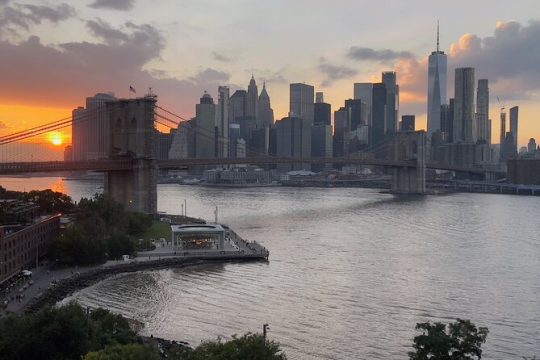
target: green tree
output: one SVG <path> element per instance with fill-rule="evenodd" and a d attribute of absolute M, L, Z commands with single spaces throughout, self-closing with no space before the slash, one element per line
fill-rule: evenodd
<path fill-rule="evenodd" d="M 413 346 L 415 351 L 409 353 L 409 359 L 414 360 L 466 360 L 481 359 L 482 352 L 481 347 L 486 340 L 488 333 L 488 329 L 484 327 L 478 328 L 468 320 L 457 319 L 456 322 L 446 325 L 439 322 L 432 324 L 429 322 L 416 324 L 416 329 L 422 331 L 422 334 L 415 337 Z"/>
<path fill-rule="evenodd" d="M 99 308 L 90 313 L 90 318 L 93 328 L 92 333 L 93 349 L 101 349 L 109 345 L 113 345 L 117 344 L 124 345 L 137 342 L 138 338 L 136 334 L 132 329 L 127 319 L 118 314 L 114 314 L 107 310 Z"/>
<path fill-rule="evenodd" d="M 110 346 L 101 351 L 88 353 L 84 358 L 84 360 L 158 360 L 159 358 L 158 353 L 153 349 L 144 346 L 139 344 L 129 344 L 127 345 L 116 345 Z"/>
<path fill-rule="evenodd" d="M 152 224 L 151 218 L 144 214 L 125 211 L 122 205 L 106 195 L 97 194 L 91 199 L 82 198 L 75 213 L 73 225 L 52 244 L 52 256 L 62 264 L 75 265 L 85 265 L 104 262 L 107 258 L 116 259 L 122 255 L 132 255 L 136 249 L 134 237 L 142 235 Z"/>
<path fill-rule="evenodd" d="M 91 328 L 85 313 L 79 305 L 68 305 L 59 309 L 46 307 L 35 314 L 12 316 L 0 321 L 0 353 L 3 359 L 12 359 L 27 360 L 40 359 L 45 360 L 52 359 L 80 359 L 81 356 L 89 351 L 91 342 L 88 336 Z"/>
<path fill-rule="evenodd" d="M 40 191 L 34 190 L 27 193 L 23 196 L 25 200 L 31 201 L 40 207 L 41 212 L 45 214 L 60 213 L 66 213 L 70 212 L 74 210 L 75 206 L 71 198 L 67 195 L 60 192 L 55 192 L 50 189 L 42 190 Z"/>
<path fill-rule="evenodd" d="M 264 340 L 262 335 L 248 333 L 239 338 L 234 335 L 232 340 L 223 343 L 221 340 L 204 342 L 195 349 L 188 358 L 190 360 L 282 360 L 287 358 L 281 351 L 279 344 L 272 341 Z"/>
<path fill-rule="evenodd" d="M 107 346 L 122 345 L 139 342 L 136 332 L 132 331 L 127 320 L 120 315 L 113 314 L 106 310 L 100 309 L 89 314 L 77 304 L 73 303 L 58 308 L 46 307 L 34 314 L 11 315 L 6 318 L 0 320 L 0 359 L 34 360 L 79 359 L 90 351 L 98 351 Z"/>
<path fill-rule="evenodd" d="M 108 246 L 108 257 L 111 259 L 115 259 L 120 257 L 125 254 L 133 254 L 135 250 L 135 244 L 132 238 L 126 235 L 120 234 L 118 235 L 114 235 L 110 238 L 109 238 L 107 242 Z"/>

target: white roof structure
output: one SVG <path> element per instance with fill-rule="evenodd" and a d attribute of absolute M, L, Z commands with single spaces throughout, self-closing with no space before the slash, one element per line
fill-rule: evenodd
<path fill-rule="evenodd" d="M 221 233 L 226 230 L 219 224 L 182 224 L 180 225 L 171 225 L 171 229 L 173 233 L 191 233 L 189 234 L 196 233 Z"/>

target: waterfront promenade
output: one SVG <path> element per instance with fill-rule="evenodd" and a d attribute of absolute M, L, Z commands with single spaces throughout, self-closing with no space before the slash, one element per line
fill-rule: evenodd
<path fill-rule="evenodd" d="M 224 249 L 220 250 L 174 251 L 170 243 L 158 244 L 155 250 L 146 252 L 139 252 L 136 257 L 125 260 L 110 260 L 100 265 L 84 267 L 72 267 L 52 270 L 48 264 L 32 269 L 32 276 L 27 278 L 13 286 L 10 292 L 0 297 L 3 306 L 0 310 L 0 316 L 10 313 L 16 313 L 30 309 L 34 310 L 40 306 L 57 302 L 68 296 L 75 291 L 91 285 L 110 276 L 126 272 L 191 266 L 218 261 L 226 262 L 243 261 L 268 261 L 269 251 L 257 242 L 243 239 L 227 227 L 228 231 Z"/>

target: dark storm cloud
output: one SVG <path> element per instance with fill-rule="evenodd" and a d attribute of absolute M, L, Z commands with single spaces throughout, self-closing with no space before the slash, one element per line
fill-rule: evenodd
<path fill-rule="evenodd" d="M 213 59 L 218 61 L 225 62 L 230 62 L 231 60 L 230 58 L 224 55 L 214 51 L 213 50 L 212 55 Z"/>
<path fill-rule="evenodd" d="M 0 10 L 0 35 L 6 33 L 16 35 L 18 29 L 29 30 L 30 26 L 40 24 L 44 21 L 49 21 L 53 23 L 57 23 L 72 17 L 76 15 L 75 9 L 71 6 L 65 3 L 55 6 L 22 5 L 16 4 L 12 6 L 3 6 Z M 6 0 L 3 4 L 7 4 Z"/>
<path fill-rule="evenodd" d="M 102 9 L 124 10 L 129 10 L 133 8 L 135 3 L 135 0 L 95 0 L 94 2 L 88 5 L 89 7 L 97 9 L 104 8 Z"/>
<path fill-rule="evenodd" d="M 414 56 L 411 52 L 405 51 L 395 51 L 388 49 L 377 50 L 369 48 L 352 46 L 348 51 L 347 56 L 352 59 L 360 61 L 376 61 L 386 63 L 405 58 L 414 58 Z"/>
<path fill-rule="evenodd" d="M 327 62 L 324 58 L 321 58 L 318 68 L 325 76 L 325 78 L 321 84 L 324 87 L 332 85 L 336 81 L 342 79 L 351 78 L 359 72 L 357 70 L 344 66 L 331 64 Z"/>

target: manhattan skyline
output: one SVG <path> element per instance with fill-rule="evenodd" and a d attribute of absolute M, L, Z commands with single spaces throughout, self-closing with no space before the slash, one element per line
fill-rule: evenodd
<path fill-rule="evenodd" d="M 128 97 L 129 86 L 135 86 L 140 97 L 151 86 L 158 95 L 161 103 L 186 117 L 194 116 L 195 106 L 205 89 L 217 100 L 218 85 L 229 86 L 231 90 L 246 89 L 252 72 L 260 87 L 265 80 L 276 119 L 288 115 L 289 83 L 306 83 L 325 93 L 325 100 L 335 108 L 346 99 L 353 98 L 353 82 L 375 82 L 383 71 L 396 71 L 400 92 L 400 114 L 416 114 L 417 128 L 426 129 L 427 91 L 427 58 L 436 47 L 436 21 L 440 18 L 441 30 L 440 49 L 448 54 L 447 97 L 452 96 L 454 85 L 453 73 L 456 67 L 475 67 L 476 77 L 489 79 L 493 139 L 499 139 L 497 96 L 507 107 L 520 105 L 520 145 L 525 145 L 530 137 L 540 137 L 537 122 L 540 70 L 536 67 L 540 60 L 540 21 L 531 17 L 540 7 L 537 1 L 524 1 L 513 6 L 510 14 L 502 1 L 481 1 L 471 4 L 461 1 L 423 5 L 418 0 L 404 4 L 394 1 L 348 3 L 346 12 L 341 4 L 300 1 L 291 4 L 280 1 L 235 2 L 234 7 L 228 3 L 210 0 L 194 3 L 162 2 L 170 11 L 160 11 L 153 2 L 92 0 L 76 5 L 48 5 L 42 1 L 25 2 L 0 0 L 0 48 L 5 57 L 0 62 L 3 85 L 0 96 L 0 130 L 2 135 L 67 116 L 88 97 L 98 92 L 113 91 L 117 97 Z M 482 11 L 482 17 L 462 17 L 459 12 L 464 6 L 469 14 Z M 377 20 L 384 16 L 388 20 L 384 27 Z"/>

